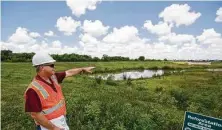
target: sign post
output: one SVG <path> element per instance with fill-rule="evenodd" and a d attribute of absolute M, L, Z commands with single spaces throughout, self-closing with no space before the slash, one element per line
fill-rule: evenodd
<path fill-rule="evenodd" d="M 183 130 L 222 130 L 222 119 L 219 119 L 207 116 L 201 115 L 196 113 L 188 112 L 186 110 L 185 114 L 185 118 L 184 121 Z"/>

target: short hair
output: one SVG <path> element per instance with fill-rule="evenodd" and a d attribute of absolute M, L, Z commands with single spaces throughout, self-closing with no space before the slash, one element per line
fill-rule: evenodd
<path fill-rule="evenodd" d="M 42 66 L 39 65 L 34 67 L 36 68 L 36 70 L 37 74 L 40 70 L 40 67 Z"/>

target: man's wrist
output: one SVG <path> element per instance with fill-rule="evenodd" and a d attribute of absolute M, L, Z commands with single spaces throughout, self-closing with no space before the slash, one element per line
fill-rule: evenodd
<path fill-rule="evenodd" d="M 81 68 L 80 74 L 81 73 L 83 73 L 85 71 L 84 68 Z"/>
<path fill-rule="evenodd" d="M 57 126 L 53 124 L 50 122 L 51 126 L 50 130 L 52 130 L 56 128 Z"/>

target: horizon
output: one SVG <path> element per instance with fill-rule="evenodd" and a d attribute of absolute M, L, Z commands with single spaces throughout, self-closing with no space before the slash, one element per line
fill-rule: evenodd
<path fill-rule="evenodd" d="M 197 60 L 188 59 L 184 60 L 186 59 L 166 59 L 168 58 L 160 59 L 151 59 L 145 58 L 144 61 L 160 61 L 158 60 L 162 61 L 160 60 L 164 61 L 162 60 L 166 61 L 164 60 L 169 61 L 188 61 L 186 62 L 192 61 L 190 62 L 197 61 L 201 61 L 205 62 L 212 61 L 222 61 L 222 60 L 216 59 L 195 59 Z M 129 60 L 115 60 L 118 61 L 129 61 L 140 60 L 138 59 L 142 56 L 140 56 L 136 58 L 125 57 L 121 56 L 116 56 L 118 55 L 111 56 L 107 55 L 109 57 L 118 57 L 125 58 L 129 58 Z M 69 53 L 64 53 L 64 54 L 49 54 L 52 56 L 53 55 L 62 55 L 66 54 L 68 55 L 72 55 L 72 54 L 76 55 L 85 56 L 80 54 L 75 53 L 71 53 L 67 54 Z M 10 50 L 0 50 L 3 51 L 11 51 L 13 55 L 14 54 L 18 54 L 27 53 L 27 54 L 34 53 L 35 55 L 35 52 L 28 52 L 30 53 L 25 52 L 15 53 Z M 99 57 L 94 56 L 94 57 L 90 55 L 86 55 L 86 56 L 90 56 L 92 58 L 98 58 L 102 61 L 103 61 L 102 58 L 103 56 L 99 58 Z M 112 61 L 116 61 L 114 60 L 109 60 Z M 107 54 L 103 54 L 105 55 Z M 77 62 L 79 62 L 78 60 Z"/>

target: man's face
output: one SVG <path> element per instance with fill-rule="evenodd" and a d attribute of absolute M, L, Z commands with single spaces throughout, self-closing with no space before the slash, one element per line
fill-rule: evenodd
<path fill-rule="evenodd" d="M 43 70 L 45 74 L 50 77 L 51 76 L 55 73 L 54 64 L 45 64 L 43 65 L 42 66 L 42 72 Z"/>

